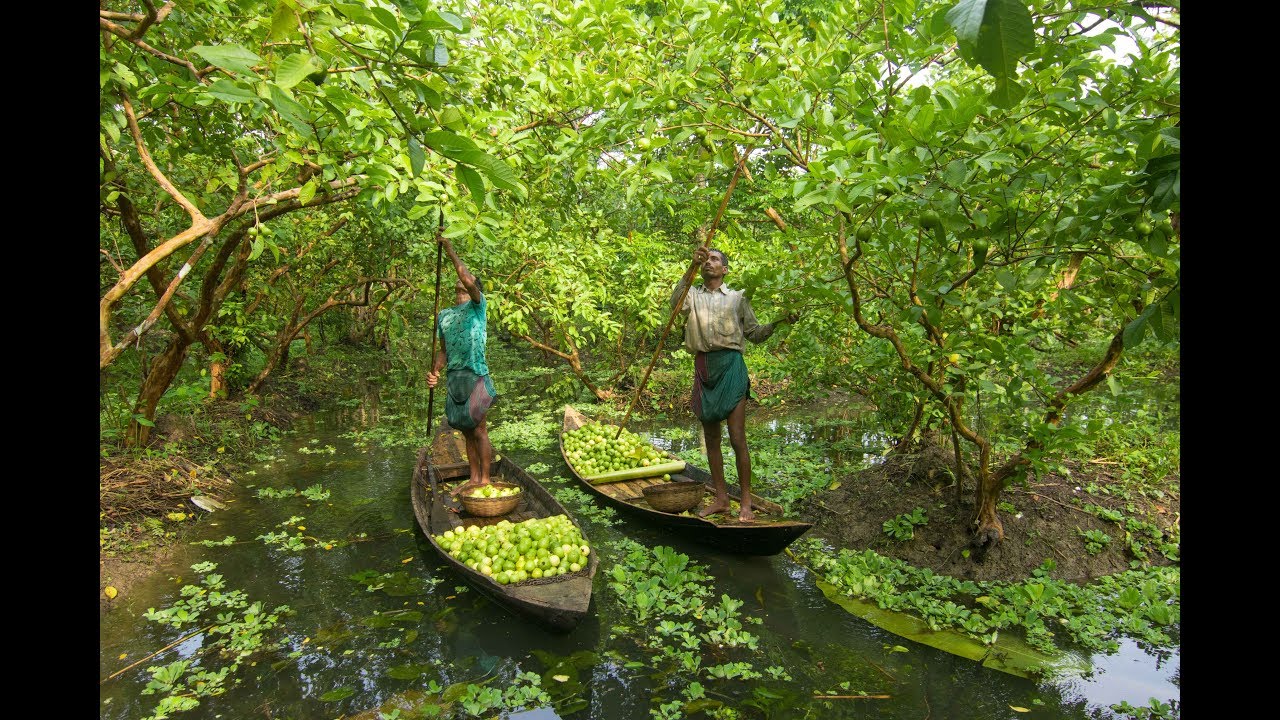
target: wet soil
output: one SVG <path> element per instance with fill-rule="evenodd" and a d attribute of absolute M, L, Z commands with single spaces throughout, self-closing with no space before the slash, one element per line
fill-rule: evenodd
<path fill-rule="evenodd" d="M 1005 537 L 983 555 L 972 543 L 973 485 L 969 482 L 958 499 L 949 456 L 942 448 L 932 447 L 918 453 L 887 458 L 884 463 L 840 480 L 840 487 L 815 498 L 804 518 L 815 523 L 812 533 L 839 548 L 868 549 L 944 575 L 978 581 L 1018 582 L 1029 578 L 1047 560 L 1053 560 L 1052 578 L 1083 584 L 1130 568 L 1131 561 L 1138 560 L 1127 547 L 1124 525 L 1099 518 L 1083 506 L 1094 504 L 1159 527 L 1168 538 L 1176 535 L 1180 519 L 1178 477 L 1164 478 L 1160 493 L 1148 495 L 1126 487 L 1109 474 L 1107 464 L 1100 462 L 1066 462 L 1071 477 L 1052 475 L 1028 479 L 1004 490 L 999 499 L 1013 508 L 999 513 Z M 919 507 L 925 511 L 927 523 L 915 528 L 913 539 L 895 540 L 884 529 L 885 522 Z M 1112 541 L 1097 554 L 1088 553 L 1082 533 L 1101 529 Z M 1148 552 L 1144 565 L 1168 565 L 1171 561 L 1158 553 Z"/>

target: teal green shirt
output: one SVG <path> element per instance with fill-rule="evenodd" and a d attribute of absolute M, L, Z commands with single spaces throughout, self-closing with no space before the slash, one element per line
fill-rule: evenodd
<path fill-rule="evenodd" d="M 487 324 L 487 297 L 482 294 L 479 302 L 471 301 L 442 310 L 437 319 L 437 335 L 444 343 L 446 353 L 448 370 L 469 369 L 478 376 L 487 376 L 489 372 L 486 360 Z"/>

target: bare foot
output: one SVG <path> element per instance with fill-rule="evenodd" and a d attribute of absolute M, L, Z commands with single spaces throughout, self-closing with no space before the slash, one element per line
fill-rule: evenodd
<path fill-rule="evenodd" d="M 713 514 L 723 513 L 729 509 L 728 503 L 727 499 L 715 501 L 710 505 L 698 511 L 698 517 L 706 517 Z"/>
<path fill-rule="evenodd" d="M 755 517 L 750 507 L 744 505 L 739 514 L 739 521 L 746 523 L 754 522 Z"/>

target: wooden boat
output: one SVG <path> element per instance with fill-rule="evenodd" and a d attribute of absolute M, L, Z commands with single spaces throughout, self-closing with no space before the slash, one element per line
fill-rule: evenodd
<path fill-rule="evenodd" d="M 607 504 L 625 513 L 671 529 L 693 540 L 733 553 L 764 556 L 777 554 L 812 527 L 810 523 L 785 518 L 782 506 L 751 493 L 751 499 L 756 517 L 754 522 L 742 523 L 736 515 L 720 514 L 704 518 L 696 516 L 696 510 L 679 514 L 660 511 L 650 506 L 643 495 L 644 487 L 664 482 L 661 477 L 648 476 L 594 484 L 577 473 L 564 448 L 563 435 L 592 421 L 571 406 L 566 406 L 560 448 L 571 475 L 576 478 L 587 491 Z M 715 491 L 709 471 L 686 463 L 681 475 L 672 475 L 671 480 L 694 480 L 704 483 L 708 489 L 706 503 Z M 727 488 L 730 499 L 741 501 L 740 487 L 732 481 Z M 666 453 L 673 460 L 680 460 L 676 456 Z"/>
<path fill-rule="evenodd" d="M 505 519 L 513 523 L 563 514 L 582 532 L 581 527 L 553 495 L 527 472 L 504 455 L 491 467 L 491 480 L 517 484 L 523 489 L 519 503 L 509 514 L 496 517 L 473 516 L 448 492 L 470 476 L 462 433 L 442 423 L 430 446 L 420 449 L 411 487 L 412 503 L 419 526 L 439 555 L 478 590 L 496 602 L 553 630 L 563 632 L 574 628 L 587 613 L 591 601 L 593 580 L 598 566 L 598 553 L 592 549 L 586 566 L 579 571 L 503 585 L 450 555 L 435 539 L 438 534 L 472 525 L 493 525 Z"/>

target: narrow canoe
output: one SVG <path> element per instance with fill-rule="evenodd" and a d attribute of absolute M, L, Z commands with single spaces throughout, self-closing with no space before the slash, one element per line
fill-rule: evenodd
<path fill-rule="evenodd" d="M 522 498 L 516 508 L 504 516 L 486 517 L 470 515 L 458 500 L 449 496 L 449 491 L 469 478 L 464 437 L 443 422 L 430 445 L 419 450 L 411 487 L 413 508 L 420 528 L 442 559 L 481 592 L 496 602 L 554 631 L 565 632 L 575 627 L 587 613 L 591 602 L 593 581 L 598 565 L 598 554 L 593 548 L 586 567 L 576 572 L 503 585 L 450 555 L 434 538 L 447 530 L 496 524 L 504 519 L 516 524 L 529 519 L 565 515 L 582 532 L 581 526 L 543 485 L 505 455 L 491 465 L 491 480 L 517 484 L 523 488 Z"/>
<path fill-rule="evenodd" d="M 664 482 L 660 477 L 643 477 L 598 484 L 594 484 L 577 473 L 564 448 L 562 435 L 593 421 L 571 406 L 565 406 L 560 449 L 570 473 L 589 493 L 622 512 L 671 529 L 690 539 L 733 553 L 764 556 L 777 554 L 810 529 L 813 524 L 784 517 L 784 509 L 779 505 L 752 493 L 751 498 L 756 518 L 753 522 L 743 524 L 735 515 L 719 514 L 705 518 L 697 517 L 696 510 L 679 514 L 665 512 L 652 508 L 642 495 L 644 487 Z M 708 487 L 708 499 L 715 491 L 709 471 L 686 463 L 684 470 L 671 480 L 686 479 L 700 481 Z M 727 486 L 729 497 L 740 502 L 741 492 L 735 481 Z M 666 453 L 673 460 L 680 460 L 676 456 Z"/>

